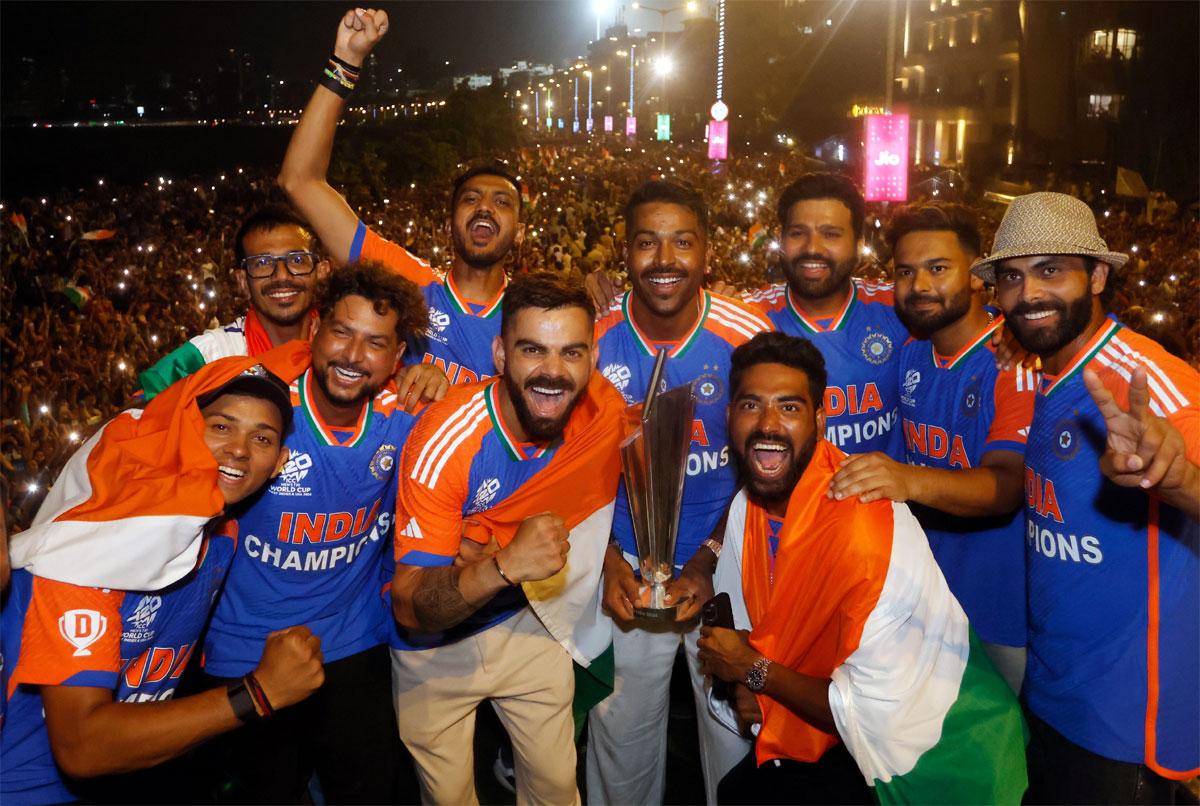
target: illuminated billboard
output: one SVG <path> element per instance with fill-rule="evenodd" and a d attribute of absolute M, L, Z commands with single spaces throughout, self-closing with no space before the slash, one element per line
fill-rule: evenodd
<path fill-rule="evenodd" d="M 671 128 L 670 129 L 671 118 L 669 114 L 657 114 L 657 120 L 656 139 L 659 141 L 665 141 L 670 140 L 670 136 Z"/>
<path fill-rule="evenodd" d="M 908 155 L 908 138 L 909 118 L 907 114 L 869 115 L 865 117 L 865 191 L 864 196 L 867 201 L 907 201 Z"/>
<path fill-rule="evenodd" d="M 708 158 L 714 160 L 725 160 L 728 155 L 728 120 L 711 120 L 708 125 Z"/>

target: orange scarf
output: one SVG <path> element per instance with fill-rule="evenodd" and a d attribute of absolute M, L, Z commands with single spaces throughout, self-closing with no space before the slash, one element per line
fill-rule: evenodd
<path fill-rule="evenodd" d="M 470 516 L 471 524 L 465 524 L 464 535 L 485 543 L 490 535 L 494 535 L 501 546 L 508 545 L 525 518 L 551 510 L 565 519 L 567 529 L 572 529 L 600 508 L 614 501 L 621 468 L 619 446 L 622 437 L 622 413 L 625 407 L 624 399 L 601 374 L 593 373 L 583 397 L 578 401 L 565 427 L 561 443 L 548 464 L 511 495 L 492 508 Z M 452 386 L 445 398 L 436 405 L 451 412 L 489 383 L 500 383 L 501 379 L 491 379 L 485 382 Z"/>
<path fill-rule="evenodd" d="M 824 439 L 818 440 L 813 457 L 790 497 L 776 555 L 774 586 L 771 581 L 767 512 L 748 498 L 743 553 L 743 593 L 753 628 L 749 643 L 773 662 L 809 676 L 827 678 L 857 649 L 865 622 L 877 603 L 890 560 L 892 517 L 890 500 L 863 505 L 855 498 L 838 501 L 825 497 L 830 481 L 845 454 Z M 769 697 L 757 696 L 764 719 L 755 747 L 759 765 L 775 757 L 813 763 L 840 740 L 836 735 L 818 729 Z"/>
<path fill-rule="evenodd" d="M 272 343 L 256 310 L 251 306 L 245 317 L 243 328 L 249 357 L 257 357 L 273 349 Z M 318 313 L 314 310 L 310 310 L 308 314 L 308 324 L 307 331 L 302 338 L 306 341 L 310 341 L 319 321 Z"/>

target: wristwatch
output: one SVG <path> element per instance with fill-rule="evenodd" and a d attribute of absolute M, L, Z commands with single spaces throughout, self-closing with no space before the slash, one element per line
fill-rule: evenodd
<path fill-rule="evenodd" d="M 753 692 L 758 693 L 763 691 L 766 684 L 768 668 L 771 661 L 765 657 L 760 657 L 751 666 L 746 675 L 744 682 L 748 689 Z"/>
<path fill-rule="evenodd" d="M 717 559 L 719 558 L 723 547 L 722 543 L 711 537 L 702 542 L 701 546 L 709 549 Z"/>

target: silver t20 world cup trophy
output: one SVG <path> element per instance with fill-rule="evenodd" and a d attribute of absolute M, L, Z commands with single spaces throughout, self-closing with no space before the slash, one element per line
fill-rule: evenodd
<path fill-rule="evenodd" d="M 642 409 L 640 421 L 621 446 L 624 475 L 635 535 L 644 590 L 634 609 L 637 615 L 658 618 L 673 618 L 676 606 L 666 604 L 666 585 L 673 579 L 675 546 L 679 522 L 688 451 L 692 434 L 694 400 L 690 384 L 659 392 L 668 352 L 660 349 Z"/>

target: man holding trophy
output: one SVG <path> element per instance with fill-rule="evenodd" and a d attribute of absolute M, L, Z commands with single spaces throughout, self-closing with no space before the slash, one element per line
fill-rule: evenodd
<path fill-rule="evenodd" d="M 665 768 L 668 692 L 675 655 L 683 642 L 697 706 L 701 757 L 709 803 L 715 801 L 716 782 L 747 752 L 748 743 L 718 725 L 708 712 L 696 655 L 699 609 L 712 594 L 711 575 L 720 551 L 721 520 L 735 489 L 736 475 L 727 446 L 725 418 L 727 361 L 735 348 L 771 326 L 765 317 L 739 302 L 703 290 L 707 255 L 707 208 L 698 193 L 674 182 L 649 181 L 633 192 L 625 208 L 627 270 L 633 286 L 597 324 L 598 368 L 631 404 L 646 401 L 639 426 L 623 447 L 626 481 L 618 492 L 612 542 L 604 563 L 604 604 L 618 622 L 613 635 L 615 674 L 613 695 L 594 708 L 590 716 L 587 774 L 588 799 L 594 803 L 661 803 Z M 657 361 L 660 350 L 668 355 L 664 365 Z"/>

